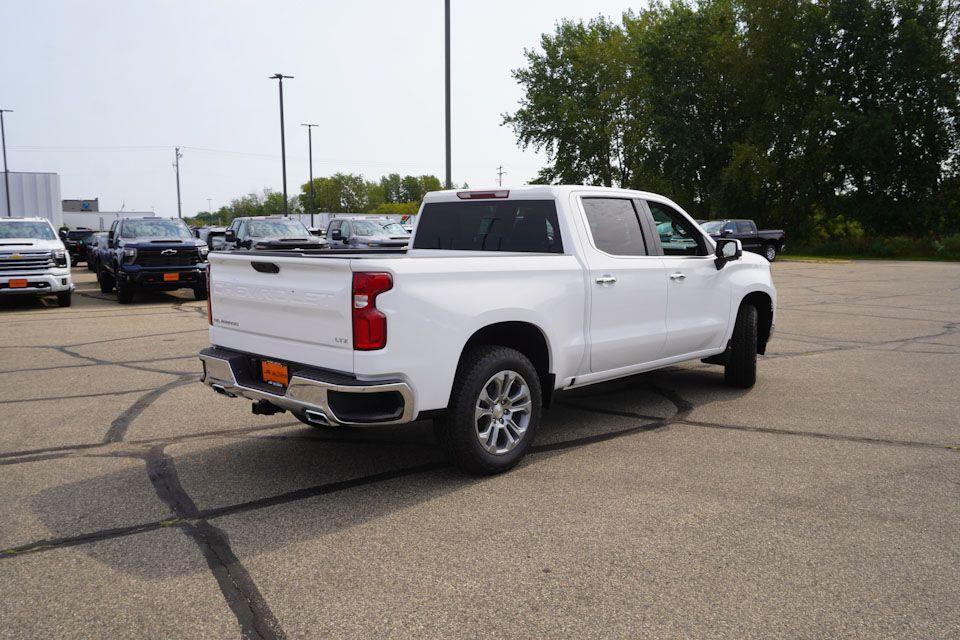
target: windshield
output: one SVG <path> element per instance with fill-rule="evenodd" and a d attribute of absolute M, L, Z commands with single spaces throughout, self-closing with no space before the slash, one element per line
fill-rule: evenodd
<path fill-rule="evenodd" d="M 383 225 L 384 230 L 393 235 L 408 235 L 407 231 L 398 223 L 388 223 Z"/>
<path fill-rule="evenodd" d="M 722 220 L 706 221 L 700 225 L 702 229 L 708 233 L 712 233 L 719 232 L 723 226 L 725 221 Z"/>
<path fill-rule="evenodd" d="M 193 237 L 188 227 L 181 220 L 165 219 L 129 219 L 122 223 L 121 238 L 152 238 L 175 239 L 189 239 Z"/>
<path fill-rule="evenodd" d="M 36 221 L 9 221 L 0 221 L 0 238 L 28 238 L 48 240 L 55 240 L 57 237 L 49 223 Z"/>
<path fill-rule="evenodd" d="M 251 237 L 263 237 L 297 239 L 306 239 L 309 235 L 303 224 L 297 221 L 285 219 L 281 220 L 250 220 L 248 223 L 248 232 Z"/>
<path fill-rule="evenodd" d="M 356 220 L 351 222 L 353 229 L 353 233 L 356 235 L 366 237 L 383 237 L 388 235 L 387 231 L 378 223 L 366 220 Z"/>

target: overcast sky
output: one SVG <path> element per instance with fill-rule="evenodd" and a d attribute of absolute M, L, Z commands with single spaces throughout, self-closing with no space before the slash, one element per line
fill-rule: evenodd
<path fill-rule="evenodd" d="M 361 173 L 370 180 L 388 172 L 443 175 L 443 0 L 259 1 L 74 1 L 3 0 L 0 10 L 0 107 L 16 110 L 5 117 L 10 171 L 47 171 L 60 173 L 63 198 L 100 198 L 101 210 L 127 209 L 177 215 L 172 147 L 182 145 L 181 182 L 184 216 L 206 209 L 210 197 L 215 208 L 242 194 L 264 188 L 281 189 L 277 85 L 266 77 L 278 71 L 296 78 L 284 82 L 289 193 L 293 196 L 307 179 L 307 134 L 301 123 L 314 121 L 314 172 L 317 177 L 339 171 Z M 494 184 L 499 163 L 506 169 L 505 183 L 523 183 L 536 173 L 542 158 L 518 148 L 511 128 L 501 126 L 501 114 L 515 109 L 521 94 L 509 71 L 523 64 L 523 48 L 537 46 L 540 35 L 562 18 L 619 17 L 625 9 L 639 5 L 621 0 L 452 0 L 453 180 L 475 187 Z"/>

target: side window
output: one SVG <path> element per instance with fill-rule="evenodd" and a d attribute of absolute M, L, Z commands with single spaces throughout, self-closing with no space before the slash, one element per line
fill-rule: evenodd
<path fill-rule="evenodd" d="M 729 221 L 724 224 L 722 231 L 724 232 L 737 233 L 737 227 L 736 223 L 732 221 Z"/>
<path fill-rule="evenodd" d="M 744 234 L 750 234 L 755 232 L 755 226 L 751 221 L 741 220 L 737 222 L 737 229 L 739 233 Z"/>
<path fill-rule="evenodd" d="M 620 198 L 596 198 L 591 197 L 582 199 L 583 206 L 596 247 L 601 250 L 612 255 L 629 256 L 644 256 L 648 254 L 638 216 L 632 200 Z"/>
<path fill-rule="evenodd" d="M 701 234 L 692 222 L 670 206 L 652 201 L 647 201 L 660 239 L 664 254 L 678 256 L 703 256 L 707 255 L 706 245 Z"/>
<path fill-rule="evenodd" d="M 330 228 L 330 232 L 340 229 L 341 225 L 341 221 L 337 220 L 333 220 L 335 221 L 331 221 Z"/>
<path fill-rule="evenodd" d="M 349 238 L 351 234 L 351 225 L 349 221 L 345 221 L 342 226 L 341 234 L 344 239 Z"/>

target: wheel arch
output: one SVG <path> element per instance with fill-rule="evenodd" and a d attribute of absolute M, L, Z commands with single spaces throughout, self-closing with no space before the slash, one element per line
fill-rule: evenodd
<path fill-rule="evenodd" d="M 476 330 L 466 342 L 462 348 L 457 367 L 458 371 L 465 355 L 470 348 L 484 345 L 509 347 L 522 353 L 530 360 L 538 374 L 542 393 L 543 406 L 548 408 L 553 394 L 555 377 L 551 371 L 552 361 L 549 343 L 543 331 L 533 323 L 522 321 L 504 321 L 490 324 Z"/>
<path fill-rule="evenodd" d="M 766 346 L 771 334 L 773 319 L 773 301 L 770 295 L 763 291 L 754 291 L 745 295 L 737 309 L 746 304 L 750 304 L 756 308 L 758 313 L 757 338 L 757 354 L 765 354 Z"/>

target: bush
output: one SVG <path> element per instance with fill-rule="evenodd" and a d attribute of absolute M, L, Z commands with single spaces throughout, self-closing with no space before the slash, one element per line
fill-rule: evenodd
<path fill-rule="evenodd" d="M 938 250 L 938 257 L 950 260 L 960 260 L 960 233 L 956 233 L 943 239 Z"/>

